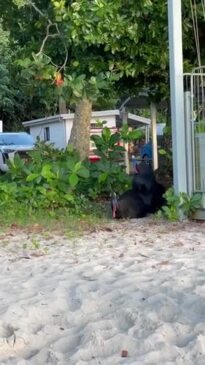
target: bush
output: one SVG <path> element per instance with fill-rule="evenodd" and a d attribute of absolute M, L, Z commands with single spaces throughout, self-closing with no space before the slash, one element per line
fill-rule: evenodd
<path fill-rule="evenodd" d="M 124 127 L 124 129 L 119 133 L 112 134 L 108 128 L 104 128 L 102 132 L 102 136 L 91 136 L 96 145 L 96 152 L 102 159 L 96 163 L 91 163 L 87 158 L 87 161 L 80 161 L 78 155 L 69 144 L 65 150 L 54 149 L 53 145 L 48 145 L 42 142 L 38 142 L 33 150 L 28 153 L 28 158 L 22 159 L 16 154 L 13 161 L 9 161 L 9 171 L 0 177 L 0 192 L 1 196 L 0 205 L 0 210 L 1 214 L 15 217 L 16 211 L 23 214 L 27 211 L 31 215 L 35 212 L 45 210 L 50 214 L 54 214 L 56 210 L 64 208 L 75 214 L 79 214 L 90 206 L 89 201 L 97 200 L 110 197 L 112 192 L 120 193 L 130 187 L 131 183 L 130 177 L 125 173 L 125 169 L 123 164 L 124 158 L 124 148 L 118 144 L 122 139 L 127 140 L 132 138 L 136 138 L 136 133 L 129 132 L 128 127 Z"/>
<path fill-rule="evenodd" d="M 75 208 L 79 203 L 79 196 L 77 188 L 78 184 L 83 180 L 89 178 L 89 171 L 83 163 L 79 161 L 77 156 L 69 146 L 66 150 L 59 151 L 40 142 L 33 151 L 29 152 L 29 162 L 22 159 L 16 154 L 13 162 L 9 161 L 9 171 L 1 177 L 0 185 L 1 199 L 0 207 L 18 204 L 28 205 L 32 209 L 53 209 L 65 206 Z"/>
<path fill-rule="evenodd" d="M 83 187 L 88 191 L 88 195 L 91 199 L 95 199 L 97 197 L 109 197 L 114 190 L 119 193 L 128 188 L 131 184 L 129 176 L 126 174 L 125 169 L 123 162 L 125 149 L 119 144 L 122 139 L 122 133 L 117 133 L 111 134 L 110 128 L 104 127 L 101 136 L 96 135 L 92 135 L 91 138 L 95 143 L 96 147 L 96 154 L 101 158 L 99 162 L 93 163 L 89 163 L 89 167 L 90 174 L 89 179 L 85 182 L 86 186 Z"/>
<path fill-rule="evenodd" d="M 166 199 L 167 203 L 167 205 L 162 207 L 162 209 L 158 212 L 157 212 L 156 216 L 160 218 L 163 217 L 171 221 L 176 221 L 181 219 L 182 218 L 191 218 L 196 209 L 200 208 L 201 204 L 201 196 L 200 194 L 196 194 L 190 197 L 189 195 L 185 193 L 181 193 L 178 195 L 175 194 L 173 188 L 169 188 L 164 195 Z"/>

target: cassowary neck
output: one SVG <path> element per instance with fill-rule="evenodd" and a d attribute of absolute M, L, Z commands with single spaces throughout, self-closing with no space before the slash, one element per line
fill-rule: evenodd
<path fill-rule="evenodd" d="M 112 217 L 115 218 L 116 218 L 116 214 L 119 208 L 119 204 L 117 198 L 115 198 L 117 197 L 113 198 L 112 203 Z"/>

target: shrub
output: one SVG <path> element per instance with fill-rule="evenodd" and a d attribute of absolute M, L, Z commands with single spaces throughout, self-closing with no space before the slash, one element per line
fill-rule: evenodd
<path fill-rule="evenodd" d="M 51 213 L 58 209 L 65 208 L 78 214 L 83 209 L 89 206 L 88 199 L 93 200 L 97 198 L 108 198 L 113 191 L 119 193 L 130 187 L 131 182 L 130 177 L 126 174 L 123 162 L 125 149 L 120 144 L 121 140 L 130 140 L 138 135 L 130 131 L 125 125 L 119 133 L 112 134 L 108 128 L 103 128 L 101 136 L 91 136 L 96 146 L 96 152 L 102 159 L 96 163 L 91 163 L 87 158 L 87 161 L 80 161 L 78 155 L 69 144 L 65 150 L 59 150 L 50 145 L 40 142 L 36 144 L 35 149 L 28 153 L 28 158 L 22 160 L 17 153 L 13 161 L 9 161 L 9 171 L 0 177 L 0 192 L 1 196 L 0 207 L 0 211 L 5 213 L 6 209 L 11 216 L 17 210 L 24 212 L 27 210 L 30 215 L 35 211 L 39 211 L 44 209 Z"/>
<path fill-rule="evenodd" d="M 102 131 L 102 136 L 92 135 L 91 138 L 95 143 L 96 147 L 96 153 L 101 159 L 96 163 L 89 163 L 90 178 L 85 182 L 87 187 L 84 186 L 88 192 L 88 196 L 93 199 L 100 196 L 107 197 L 114 191 L 120 192 L 126 189 L 130 186 L 130 177 L 126 174 L 124 164 L 124 154 L 125 150 L 123 146 L 119 145 L 119 144 L 122 139 L 121 133 L 116 133 L 112 134 L 109 128 L 105 127 Z"/>
<path fill-rule="evenodd" d="M 70 207 L 74 207 L 79 204 L 77 202 L 78 193 L 77 186 L 83 180 L 89 178 L 89 171 L 83 163 L 79 161 L 77 156 L 70 147 L 63 151 L 64 150 L 59 151 L 50 146 L 41 143 L 37 145 L 35 150 L 29 152 L 29 162 L 23 160 L 17 155 L 15 156 L 14 161 L 9 161 L 9 170 L 1 179 L 1 183 L 0 188 L 3 193 L 1 201 L 1 206 L 13 201 L 19 204 L 27 204 L 34 209 L 44 208 L 49 209 L 53 209 L 65 206 Z"/>
<path fill-rule="evenodd" d="M 169 188 L 164 195 L 166 199 L 167 203 L 167 205 L 162 207 L 162 209 L 155 215 L 160 218 L 164 217 L 169 220 L 172 221 L 180 220 L 183 217 L 191 218 L 191 217 L 196 210 L 196 209 L 200 208 L 201 204 L 201 195 L 199 194 L 192 195 L 191 197 L 187 194 L 182 192 L 178 195 L 175 194 L 173 188 Z"/>

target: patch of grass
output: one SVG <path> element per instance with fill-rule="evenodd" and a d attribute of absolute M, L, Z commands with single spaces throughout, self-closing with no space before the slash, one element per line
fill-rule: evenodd
<path fill-rule="evenodd" d="M 108 203 L 90 203 L 89 201 L 88 205 L 77 212 L 73 212 L 66 208 L 55 209 L 54 211 L 44 210 L 30 211 L 28 207 L 23 206 L 13 207 L 11 211 L 1 211 L 0 232 L 4 232 L 10 229 L 25 230 L 29 233 L 39 233 L 43 235 L 51 237 L 53 232 L 56 232 L 64 234 L 70 238 L 81 235 L 85 232 L 89 232 L 109 222 L 109 212 Z"/>

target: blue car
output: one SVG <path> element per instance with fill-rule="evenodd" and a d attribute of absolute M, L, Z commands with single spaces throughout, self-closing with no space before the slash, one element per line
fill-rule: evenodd
<path fill-rule="evenodd" d="M 32 136 L 25 132 L 11 132 L 6 133 L 2 132 L 1 134 L 0 132 L 0 172 L 4 172 L 8 171 L 7 159 L 8 160 L 13 160 L 16 153 L 17 153 L 21 156 L 25 156 L 26 152 L 32 150 L 34 147 L 34 141 Z"/>

